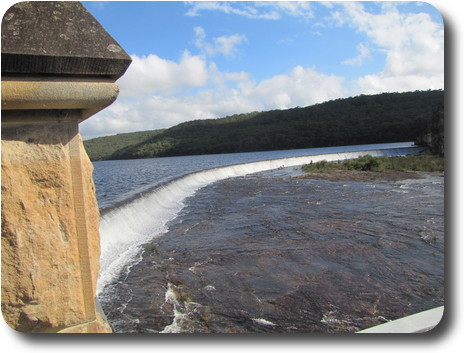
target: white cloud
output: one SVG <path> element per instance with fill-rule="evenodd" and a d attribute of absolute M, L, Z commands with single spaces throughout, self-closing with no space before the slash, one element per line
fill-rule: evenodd
<path fill-rule="evenodd" d="M 208 80 L 208 72 L 205 60 L 199 56 L 193 56 L 186 50 L 178 63 L 169 60 L 163 59 L 153 54 L 143 57 L 132 55 L 132 62 L 124 76 L 118 82 L 121 87 L 121 96 L 125 97 L 130 96 L 138 96 L 146 93 L 167 92 L 172 93 L 177 92 L 185 87 L 199 87 L 204 85 Z"/>
<path fill-rule="evenodd" d="M 171 94 L 174 83 L 165 87 L 154 90 L 152 86 L 144 83 L 146 71 L 156 65 L 150 60 L 136 60 L 140 67 L 131 73 L 130 81 L 120 81 L 121 95 L 114 104 L 81 124 L 81 133 L 86 138 L 132 131 L 166 128 L 188 120 L 214 118 L 222 117 L 234 114 L 275 109 L 283 109 L 298 106 L 305 106 L 340 97 L 344 94 L 343 89 L 343 78 L 318 72 L 315 68 L 306 68 L 298 66 L 288 73 L 274 76 L 256 83 L 245 72 L 229 73 L 221 72 L 213 62 L 203 65 L 207 79 L 203 82 L 203 86 L 198 88 L 194 94 Z M 139 82 L 144 89 L 139 88 L 140 95 L 128 94 L 124 91 L 133 89 L 133 82 Z M 177 68 L 182 65 L 182 60 L 178 63 L 169 63 Z M 164 60 L 156 57 L 155 63 Z M 172 74 L 173 78 L 178 78 L 178 74 Z M 132 59 L 140 59 L 134 55 Z"/>
<path fill-rule="evenodd" d="M 216 87 L 226 87 L 230 83 L 245 81 L 250 80 L 249 74 L 245 72 L 221 72 L 217 66 L 215 62 L 210 62 L 208 66 L 210 80 L 212 84 L 216 85 Z"/>
<path fill-rule="evenodd" d="M 146 130 L 147 125 L 140 116 L 139 110 L 135 108 L 131 102 L 120 98 L 109 107 L 98 113 L 80 124 L 80 132 L 84 139 L 120 133 Z"/>
<path fill-rule="evenodd" d="M 333 75 L 326 75 L 317 71 L 313 68 L 305 68 L 297 65 L 290 73 L 275 76 L 269 79 L 263 81 L 254 86 L 242 86 L 244 95 L 249 98 L 260 103 L 265 110 L 272 109 L 285 109 L 297 106 L 306 106 L 339 97 L 344 95 L 343 86 L 344 78 Z"/>
<path fill-rule="evenodd" d="M 357 50 L 359 54 L 357 56 L 343 61 L 342 64 L 352 66 L 360 66 L 370 57 L 371 51 L 368 46 L 362 43 L 358 43 Z"/>
<path fill-rule="evenodd" d="M 246 1 L 232 2 L 221 2 L 199 1 L 186 3 L 190 6 L 186 14 L 188 16 L 200 16 L 202 12 L 211 11 L 215 11 L 242 16 L 252 19 L 259 19 L 276 20 L 282 17 L 282 15 L 287 15 L 295 17 L 308 18 L 313 18 L 314 16 L 313 8 L 311 3 L 307 1 L 258 1 L 250 2 Z"/>
<path fill-rule="evenodd" d="M 305 1 L 276 1 L 278 2 L 270 1 L 264 1 L 260 2 L 256 2 L 255 4 L 257 8 L 262 8 L 262 7 L 274 9 L 278 13 L 280 13 L 295 17 L 305 18 L 309 19 L 314 17 L 314 13 L 313 8 L 311 2 Z"/>
<path fill-rule="evenodd" d="M 278 19 L 279 15 L 276 11 L 260 12 L 253 4 L 248 2 L 238 3 L 234 6 L 229 2 L 225 2 L 195 1 L 186 3 L 191 6 L 190 7 L 186 14 L 188 16 L 199 16 L 201 12 L 208 11 L 217 11 L 222 12 L 228 14 L 233 14 L 255 19 Z"/>
<path fill-rule="evenodd" d="M 242 96 L 237 89 L 206 89 L 193 96 L 172 96 L 152 95 L 135 101 L 131 100 L 120 99 L 114 104 L 80 125 L 81 134 L 85 139 L 100 136 L 127 132 L 158 129 L 169 127 L 190 120 L 214 118 L 259 110 L 260 105 Z"/>
<path fill-rule="evenodd" d="M 238 45 L 247 39 L 245 35 L 238 34 L 234 34 L 229 36 L 221 36 L 213 39 L 212 43 L 206 42 L 206 33 L 202 27 L 194 27 L 195 35 L 195 43 L 196 47 L 209 56 L 214 56 L 217 54 L 221 54 L 227 57 L 232 56 L 238 52 L 236 46 Z"/>
<path fill-rule="evenodd" d="M 381 13 L 375 14 L 367 12 L 362 3 L 342 3 L 343 12 L 338 10 L 333 12 L 333 19 L 337 25 L 347 24 L 366 35 L 372 45 L 386 54 L 385 65 L 381 72 L 360 78 L 355 82 L 357 86 L 357 93 L 373 93 L 389 91 L 400 91 L 444 88 L 444 32 L 441 25 L 433 21 L 427 13 L 400 13 L 396 4 L 392 3 L 382 7 Z M 353 63 L 356 63 L 356 58 L 353 58 Z M 364 55 L 360 52 L 360 58 Z"/>

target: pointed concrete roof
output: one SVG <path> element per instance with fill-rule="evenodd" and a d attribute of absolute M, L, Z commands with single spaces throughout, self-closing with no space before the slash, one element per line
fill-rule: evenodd
<path fill-rule="evenodd" d="M 44 74 L 49 75 L 98 76 L 108 77 L 115 80 L 124 74 L 131 61 L 128 55 L 81 3 L 72 1 L 57 2 L 53 1 L 37 2 L 21 2 L 11 7 L 4 15 L 1 27 L 1 74 L 36 75 Z"/>

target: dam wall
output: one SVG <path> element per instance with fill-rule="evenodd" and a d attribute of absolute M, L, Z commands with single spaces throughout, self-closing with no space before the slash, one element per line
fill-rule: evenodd
<path fill-rule="evenodd" d="M 79 131 L 79 123 L 111 104 L 118 96 L 118 87 L 115 82 L 129 66 L 131 59 L 118 44 L 79 2 L 21 2 L 11 7 L 5 14 L 2 22 L 1 171 L 1 210 L 2 230 L 1 303 L 3 317 L 10 327 L 20 332 L 103 333 L 112 330 L 98 311 L 95 303 L 100 253 L 99 214 L 92 177 L 93 167 L 84 149 Z"/>
<path fill-rule="evenodd" d="M 349 151 L 349 145 L 346 152 L 330 153 L 284 158 L 272 159 L 213 168 L 191 173 L 176 179 L 138 197 L 125 204 L 106 212 L 101 218 L 100 229 L 102 249 L 100 275 L 97 287 L 97 294 L 103 291 L 106 285 L 119 277 L 121 273 L 139 261 L 141 252 L 145 244 L 167 232 L 169 222 L 175 219 L 184 206 L 185 199 L 193 195 L 198 190 L 212 183 L 230 178 L 243 176 L 254 173 L 318 162 L 323 160 L 334 161 L 357 158 L 365 155 L 378 156 L 402 156 L 423 151 L 424 147 L 378 148 Z"/>

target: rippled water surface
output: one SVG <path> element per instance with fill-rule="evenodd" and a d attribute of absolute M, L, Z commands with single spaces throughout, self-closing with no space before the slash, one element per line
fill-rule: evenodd
<path fill-rule="evenodd" d="M 146 244 L 138 260 L 105 287 L 99 298 L 115 332 L 350 332 L 441 305 L 444 301 L 444 180 L 441 174 L 424 174 L 422 179 L 406 180 L 395 182 L 338 182 L 291 178 L 300 170 L 291 168 L 224 180 L 204 187 L 185 200 L 180 213 L 168 223 L 166 232 L 155 235 L 153 241 Z"/>
<path fill-rule="evenodd" d="M 106 161 L 94 162 L 94 180 L 97 187 L 97 197 L 100 209 L 110 209 L 157 186 L 187 174 L 207 169 L 236 164 L 273 159 L 311 155 L 323 153 L 336 153 L 348 150 L 353 151 L 377 148 L 397 148 L 411 146 L 411 142 L 396 143 L 373 145 L 348 146 L 290 150 L 224 154 L 192 156 L 170 157 L 146 159 Z"/>

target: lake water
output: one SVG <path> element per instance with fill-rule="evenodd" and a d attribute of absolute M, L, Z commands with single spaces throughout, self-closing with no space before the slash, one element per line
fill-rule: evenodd
<path fill-rule="evenodd" d="M 327 154 L 351 151 L 359 151 L 377 149 L 392 149 L 410 147 L 413 142 L 367 145 L 346 146 L 323 148 L 302 149 L 258 152 L 189 156 L 128 160 L 102 161 L 94 162 L 94 178 L 99 206 L 101 210 L 112 208 L 156 187 L 188 174 L 208 169 L 232 165 L 266 160 L 322 154 Z"/>
<path fill-rule="evenodd" d="M 94 175 L 99 203 L 103 214 L 101 221 L 102 253 L 98 297 L 115 332 L 351 332 L 402 316 L 443 304 L 444 268 L 443 175 L 427 173 L 423 179 L 384 183 L 344 183 L 290 178 L 301 173 L 299 165 L 310 155 L 312 160 L 350 158 L 369 150 L 371 154 L 401 154 L 410 143 L 383 145 L 338 147 L 334 148 L 120 161 L 96 162 Z"/>

